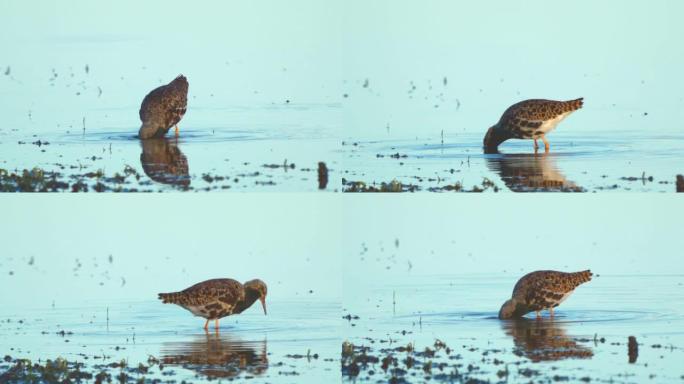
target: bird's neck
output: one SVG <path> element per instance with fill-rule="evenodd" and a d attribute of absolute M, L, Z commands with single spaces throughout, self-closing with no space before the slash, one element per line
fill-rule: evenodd
<path fill-rule="evenodd" d="M 486 153 L 496 153 L 498 150 L 498 146 L 503 142 L 511 138 L 510 134 L 505 130 L 501 128 L 499 124 L 496 124 L 488 130 L 483 145 Z"/>
<path fill-rule="evenodd" d="M 254 302 L 258 299 L 260 295 L 258 291 L 250 289 L 245 289 L 245 295 L 244 299 L 236 303 L 233 313 L 240 313 L 242 312 L 254 304 Z"/>

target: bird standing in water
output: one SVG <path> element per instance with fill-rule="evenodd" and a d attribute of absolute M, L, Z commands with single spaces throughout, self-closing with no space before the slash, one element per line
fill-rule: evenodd
<path fill-rule="evenodd" d="M 584 283 L 591 280 L 592 274 L 590 270 L 586 270 L 580 272 L 568 273 L 556 271 L 544 270 L 530 273 L 522 277 L 515 286 L 512 294 L 512 298 L 506 301 L 500 309 L 498 317 L 502 319 L 519 318 L 530 312 L 535 311 L 538 319 L 540 316 L 540 311 L 548 309 L 552 318 L 553 316 L 553 309 L 565 300 L 573 292 L 575 288 Z"/>
<path fill-rule="evenodd" d="M 233 279 L 212 279 L 194 285 L 182 291 L 170 293 L 159 293 L 159 298 L 164 303 L 176 304 L 190 311 L 195 315 L 206 319 L 204 330 L 208 329 L 209 320 L 214 320 L 216 330 L 219 326 L 219 319 L 231 315 L 241 313 L 252 305 L 257 300 L 261 301 L 265 316 L 267 312 L 265 301 L 267 290 L 266 284 L 258 279 L 251 280 L 243 284 Z"/>
<path fill-rule="evenodd" d="M 178 127 L 177 125 L 184 115 L 187 108 L 188 81 L 182 74 L 166 85 L 161 86 L 151 91 L 143 100 L 139 113 L 142 125 L 139 131 L 139 139 L 145 139 L 163 137 L 171 127 L 175 126 L 175 133 L 178 137 Z"/>
<path fill-rule="evenodd" d="M 545 146 L 545 152 L 549 152 L 550 146 L 545 135 L 556 127 L 556 125 L 571 113 L 581 108 L 583 104 L 583 98 L 566 101 L 559 101 L 539 99 L 534 99 L 522 101 L 511 106 L 504 112 L 497 124 L 488 129 L 483 141 L 485 153 L 496 153 L 500 144 L 511 138 L 524 139 L 533 139 L 536 153 L 538 149 L 537 139 L 541 139 Z"/>

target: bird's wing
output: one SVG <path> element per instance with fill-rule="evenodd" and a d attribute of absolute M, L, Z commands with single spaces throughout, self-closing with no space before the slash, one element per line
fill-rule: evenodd
<path fill-rule="evenodd" d="M 531 310 L 538 310 L 555 307 L 563 300 L 566 295 L 572 292 L 577 285 L 573 283 L 571 279 L 568 278 L 570 274 L 553 271 L 543 271 L 533 276 L 532 276 L 525 293 L 525 301 Z"/>
<path fill-rule="evenodd" d="M 499 123 L 504 129 L 527 128 L 535 129 L 540 127 L 546 121 L 558 117 L 563 111 L 562 102 L 547 100 L 526 100 L 515 104 L 508 108 L 503 114 Z"/>
<path fill-rule="evenodd" d="M 177 124 L 186 111 L 187 107 L 187 92 L 188 88 L 187 83 L 174 81 L 170 83 L 152 90 L 143 100 L 139 113 L 141 121 L 145 122 L 149 118 L 153 116 L 164 116 L 165 123 L 170 126 Z"/>
<path fill-rule="evenodd" d="M 218 301 L 228 304 L 232 307 L 236 302 L 244 299 L 244 289 L 241 283 L 232 279 L 212 279 L 192 286 L 183 291 L 186 300 L 185 305 L 206 305 Z"/>

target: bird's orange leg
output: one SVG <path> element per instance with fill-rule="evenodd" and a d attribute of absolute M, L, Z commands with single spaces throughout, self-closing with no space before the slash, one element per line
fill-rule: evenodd
<path fill-rule="evenodd" d="M 538 139 L 534 138 L 534 147 L 535 153 L 536 153 L 538 149 L 538 145 L 537 140 Z"/>
<path fill-rule="evenodd" d="M 538 319 L 542 318 L 541 317 L 540 311 L 536 311 L 536 318 Z"/>
<path fill-rule="evenodd" d="M 554 309 L 552 306 L 549 310 L 550 316 L 552 319 L 554 316 Z"/>
<path fill-rule="evenodd" d="M 219 319 L 215 319 L 215 329 L 218 330 L 219 328 Z"/>
<path fill-rule="evenodd" d="M 545 152 L 547 152 L 548 153 L 550 149 L 550 145 L 548 141 L 547 140 L 543 134 L 541 137 L 544 143 L 545 147 Z"/>
<path fill-rule="evenodd" d="M 175 136 L 178 137 L 179 135 L 179 128 L 177 124 L 175 126 Z"/>
<path fill-rule="evenodd" d="M 209 320 L 207 319 L 204 326 L 205 331 L 208 330 L 208 326 Z"/>

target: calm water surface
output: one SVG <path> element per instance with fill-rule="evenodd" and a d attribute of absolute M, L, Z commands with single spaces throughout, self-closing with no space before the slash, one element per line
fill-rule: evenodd
<path fill-rule="evenodd" d="M 531 317 L 515 321 L 500 321 L 497 317 L 499 307 L 510 293 L 518 277 L 512 274 L 500 275 L 414 275 L 408 274 L 348 287 L 356 293 L 345 297 L 344 312 L 359 317 L 350 319 L 344 332 L 346 338 L 355 345 L 368 347 L 382 358 L 389 354 L 403 361 L 410 353 L 382 350 L 412 343 L 417 351 L 434 346 L 437 339 L 451 348 L 449 355 L 442 350 L 431 359 L 433 368 L 445 363 L 439 370 L 435 368 L 429 374 L 420 369 L 403 374 L 398 371 L 383 371 L 379 364 L 372 365 L 360 373 L 356 381 L 375 381 L 384 377 L 401 376 L 409 382 L 436 381 L 450 381 L 439 374 L 467 371 L 471 378 L 496 382 L 526 380 L 542 381 L 558 377 L 573 381 L 583 380 L 637 383 L 652 379 L 662 382 L 679 382 L 684 373 L 680 363 L 684 355 L 684 300 L 684 275 L 651 275 L 635 276 L 601 275 L 576 290 L 571 297 L 558 308 L 554 320 L 546 314 L 540 321 Z M 636 360 L 630 363 L 627 344 L 628 336 L 635 336 L 639 345 Z"/>
<path fill-rule="evenodd" d="M 301 14 L 299 8 L 268 4 L 269 12 L 263 12 L 266 4 L 214 2 L 190 9 L 180 3 L 151 2 L 142 6 L 131 2 L 101 9 L 84 1 L 74 3 L 69 11 L 52 2 L 33 3 L 9 2 L 2 5 L 0 45 L 5 53 L 0 64 L 0 95 L 3 101 L 0 112 L 7 117 L 0 126 L 0 167 L 11 172 L 37 168 L 60 173 L 61 179 L 73 184 L 80 180 L 92 187 L 98 181 L 84 174 L 101 172 L 103 182 L 114 190 L 173 191 L 177 190 L 318 191 L 317 162 L 325 162 L 333 179 L 340 166 L 338 153 L 341 106 L 339 50 L 330 45 L 339 38 L 332 17 L 339 11 L 337 4 L 322 5 L 306 0 L 299 4 L 308 11 Z M 181 137 L 149 145 L 134 139 L 140 126 L 138 111 L 144 95 L 183 73 L 189 80 L 188 111 L 180 125 Z M 170 28 L 170 20 L 182 21 L 183 28 Z M 105 180 L 118 174 L 126 176 L 124 180 Z M 340 188 L 331 183 L 328 192 Z"/>
<path fill-rule="evenodd" d="M 622 132 L 618 138 L 611 132 L 594 132 L 590 135 L 558 132 L 553 137 L 551 153 L 534 153 L 531 141 L 510 141 L 501 146 L 499 154 L 483 154 L 482 149 L 482 138 L 480 134 L 466 133 L 430 139 L 381 140 L 345 142 L 344 149 L 345 180 L 378 183 L 396 180 L 404 184 L 417 186 L 422 191 L 444 191 L 448 186 L 459 184 L 465 189 L 481 185 L 485 179 L 494 183 L 497 191 L 529 192 L 542 191 L 592 192 L 601 191 L 660 192 L 674 192 L 676 176 L 681 167 L 680 160 L 684 154 L 684 135 L 680 132 L 653 134 L 633 131 Z"/>
<path fill-rule="evenodd" d="M 160 361 L 165 367 L 153 366 L 145 377 L 181 380 L 197 380 L 217 378 L 251 379 L 255 382 L 311 382 L 339 380 L 339 303 L 311 300 L 291 300 L 268 303 L 269 315 L 265 316 L 255 307 L 234 318 L 224 318 L 218 333 L 212 327 L 208 333 L 201 328 L 205 322 L 179 307 L 151 301 L 90 303 L 83 306 L 35 308 L 3 308 L 0 332 L 4 354 L 14 357 L 30 358 L 35 361 L 59 357 L 85 363 L 87 367 L 126 360 L 131 367 L 148 362 L 151 357 Z"/>

